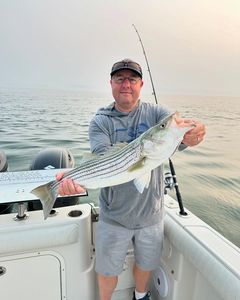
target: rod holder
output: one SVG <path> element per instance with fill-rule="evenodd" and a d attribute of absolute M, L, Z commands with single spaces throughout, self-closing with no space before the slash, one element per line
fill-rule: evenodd
<path fill-rule="evenodd" d="M 26 214 L 26 203 L 22 202 L 18 202 L 20 203 L 17 203 L 17 214 L 14 219 L 16 221 L 26 220 L 28 218 L 28 214 Z"/>

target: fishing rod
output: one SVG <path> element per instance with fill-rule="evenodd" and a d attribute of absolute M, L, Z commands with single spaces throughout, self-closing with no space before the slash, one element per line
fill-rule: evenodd
<path fill-rule="evenodd" d="M 138 36 L 143 52 L 146 62 L 149 74 L 152 87 L 152 91 L 153 89 L 152 93 L 154 96 L 156 104 L 158 104 L 158 102 L 156 94 L 154 85 L 151 73 L 150 68 L 147 57 L 144 47 L 142 40 L 138 31 L 135 25 L 133 23 L 132 25 L 134 28 Z"/>
<path fill-rule="evenodd" d="M 171 178 L 167 177 L 165 181 L 166 185 L 166 188 L 170 188 L 170 189 L 174 187 L 175 189 L 176 195 L 178 202 L 180 210 L 179 214 L 184 216 L 187 215 L 187 212 L 185 212 L 182 200 L 181 194 L 179 189 L 176 175 L 173 163 L 169 157 L 169 166 L 171 173 Z M 152 76 L 149 65 L 148 60 L 144 46 L 140 35 L 135 25 L 133 23 L 132 25 L 135 30 L 140 42 L 143 52 L 147 66 L 147 69 L 149 74 L 152 87 L 152 93 L 154 96 L 156 104 L 158 104 L 158 102 L 157 98 L 153 81 Z"/>

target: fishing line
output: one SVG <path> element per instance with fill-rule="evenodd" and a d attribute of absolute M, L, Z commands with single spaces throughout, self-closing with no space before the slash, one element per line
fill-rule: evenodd
<path fill-rule="evenodd" d="M 184 216 L 187 215 L 187 212 L 185 212 L 184 207 L 182 202 L 182 198 L 179 189 L 177 179 L 174 167 L 172 162 L 170 158 L 169 159 L 169 165 L 173 181 L 173 185 L 175 189 L 176 195 L 178 202 L 180 210 L 179 214 Z M 152 93 L 154 96 L 156 104 L 158 104 L 158 102 L 157 98 L 153 81 L 152 76 L 149 65 L 148 60 L 144 46 L 140 35 L 135 25 L 133 23 L 132 25 L 134 28 L 139 39 L 143 52 L 147 66 L 147 69 L 149 74 L 152 87 Z"/>
<path fill-rule="evenodd" d="M 151 73 L 150 68 L 147 57 L 144 47 L 142 40 L 138 31 L 135 25 L 133 23 L 132 25 L 134 28 L 138 36 L 143 52 L 146 62 L 149 74 L 152 87 L 152 93 L 154 96 L 156 104 L 158 104 L 158 102 L 156 94 L 154 85 Z"/>

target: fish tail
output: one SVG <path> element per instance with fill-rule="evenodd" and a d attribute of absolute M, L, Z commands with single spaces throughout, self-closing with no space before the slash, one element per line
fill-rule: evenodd
<path fill-rule="evenodd" d="M 41 185 L 35 188 L 31 191 L 35 196 L 39 198 L 42 204 L 43 208 L 44 219 L 47 219 L 48 215 L 49 216 L 54 204 L 58 194 L 56 190 L 57 189 L 52 188 L 51 186 L 53 182 L 53 181 L 46 184 L 42 185 Z"/>

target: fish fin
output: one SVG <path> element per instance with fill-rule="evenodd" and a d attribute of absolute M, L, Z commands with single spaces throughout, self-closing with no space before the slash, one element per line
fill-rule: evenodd
<path fill-rule="evenodd" d="M 140 160 L 132 165 L 132 166 L 128 168 L 128 172 L 131 172 L 142 168 L 144 165 L 146 157 L 143 156 Z"/>
<path fill-rule="evenodd" d="M 42 204 L 43 208 L 44 219 L 47 219 L 48 215 L 49 216 L 54 204 L 58 194 L 56 190 L 57 189 L 51 188 L 52 183 L 56 181 L 52 181 L 46 184 L 42 185 L 41 185 L 33 189 L 31 192 L 32 193 L 39 198 Z"/>
<path fill-rule="evenodd" d="M 143 193 L 144 188 L 148 188 L 150 181 L 151 177 L 151 173 L 147 173 L 142 176 L 138 178 L 134 179 L 134 184 L 137 190 L 141 193 Z"/>

